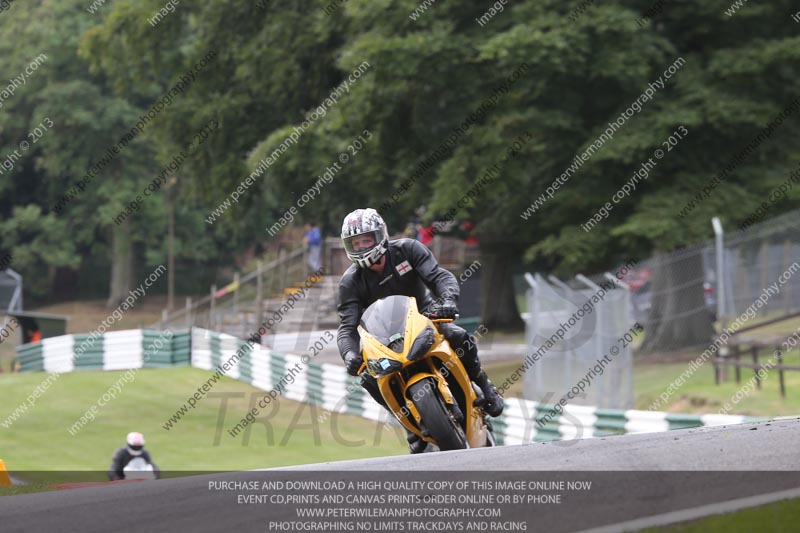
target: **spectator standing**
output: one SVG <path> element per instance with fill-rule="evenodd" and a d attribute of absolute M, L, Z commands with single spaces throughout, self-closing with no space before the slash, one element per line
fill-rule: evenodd
<path fill-rule="evenodd" d="M 306 223 L 304 241 L 308 248 L 308 264 L 313 272 L 318 272 L 321 266 L 320 258 L 321 254 L 321 232 L 315 223 Z"/>

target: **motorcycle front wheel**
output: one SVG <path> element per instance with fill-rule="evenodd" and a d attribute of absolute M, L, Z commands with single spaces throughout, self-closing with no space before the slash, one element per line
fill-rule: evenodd
<path fill-rule="evenodd" d="M 444 401 L 441 397 L 435 383 L 432 379 L 425 379 L 414 384 L 409 387 L 410 396 L 421 416 L 423 425 L 428 431 L 430 436 L 436 443 L 441 450 L 455 450 L 467 448 L 467 439 L 463 429 L 456 421 L 446 406 Z"/>

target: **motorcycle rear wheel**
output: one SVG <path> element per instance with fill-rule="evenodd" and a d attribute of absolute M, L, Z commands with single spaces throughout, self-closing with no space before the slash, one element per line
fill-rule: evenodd
<path fill-rule="evenodd" d="M 412 385 L 409 389 L 411 398 L 419 398 L 414 403 L 422 419 L 422 423 L 428 431 L 430 436 L 436 443 L 441 450 L 455 450 L 468 448 L 467 439 L 463 429 L 455 420 L 440 395 L 435 382 L 430 379 L 425 379 Z"/>

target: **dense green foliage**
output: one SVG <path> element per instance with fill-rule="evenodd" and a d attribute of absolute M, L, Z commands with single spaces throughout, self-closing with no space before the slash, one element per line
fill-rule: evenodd
<path fill-rule="evenodd" d="M 181 3 L 154 27 L 147 21 L 164 5 L 161 0 L 115 0 L 89 14 L 89 0 L 30 1 L 0 13 L 0 73 L 11 78 L 42 52 L 48 59 L 0 108 L 0 155 L 4 158 L 46 116 L 56 124 L 0 180 L 0 248 L 10 250 L 33 295 L 55 294 L 59 271 L 77 272 L 81 279 L 107 280 L 115 254 L 129 254 L 140 272 L 165 261 L 166 206 L 163 188 L 118 228 L 112 220 L 205 124 L 214 119 L 221 125 L 175 174 L 177 259 L 184 269 L 199 265 L 209 278 L 215 265 L 230 264 L 238 254 L 268 240 L 265 230 L 304 194 L 366 128 L 372 136 L 293 223 L 315 218 L 332 233 L 347 212 L 360 205 L 380 206 L 414 174 L 414 183 L 384 215 L 398 231 L 419 204 L 428 204 L 428 217 L 445 214 L 493 166 L 505 158 L 514 140 L 526 139 L 490 184 L 482 188 L 455 217 L 475 220 L 484 253 L 499 254 L 514 265 L 570 272 L 604 269 L 622 257 L 670 250 L 711 236 L 709 218 L 718 214 L 731 229 L 749 215 L 798 164 L 796 111 L 684 218 L 677 213 L 800 93 L 800 25 L 791 20 L 792 1 L 748 3 L 732 16 L 724 14 L 731 2 L 672 1 L 644 25 L 636 22 L 650 5 L 624 0 L 601 1 L 576 14 L 577 1 L 514 0 L 482 26 L 477 21 L 489 6 L 462 0 L 438 3 L 411 20 L 419 0 L 350 1 L 327 14 L 325 0 Z M 46 211 L 210 49 L 217 57 L 61 214 Z M 526 221 L 520 214 L 679 57 L 686 63 Z M 365 60 L 369 66 L 213 224 L 203 221 Z M 588 233 L 582 226 L 681 125 L 688 133 L 610 214 Z M 798 206 L 797 188 L 769 212 L 771 216 Z M 442 150 L 436 151 L 459 126 L 465 131 Z"/>

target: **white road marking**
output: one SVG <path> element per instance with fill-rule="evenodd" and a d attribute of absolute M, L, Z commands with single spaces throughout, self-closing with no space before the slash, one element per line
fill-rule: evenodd
<path fill-rule="evenodd" d="M 610 533 L 638 531 L 642 529 L 668 525 L 714 515 L 722 514 L 771 503 L 782 500 L 800 497 L 800 487 L 797 488 L 721 502 L 693 508 L 685 509 L 657 515 L 580 531 L 579 533 Z"/>

